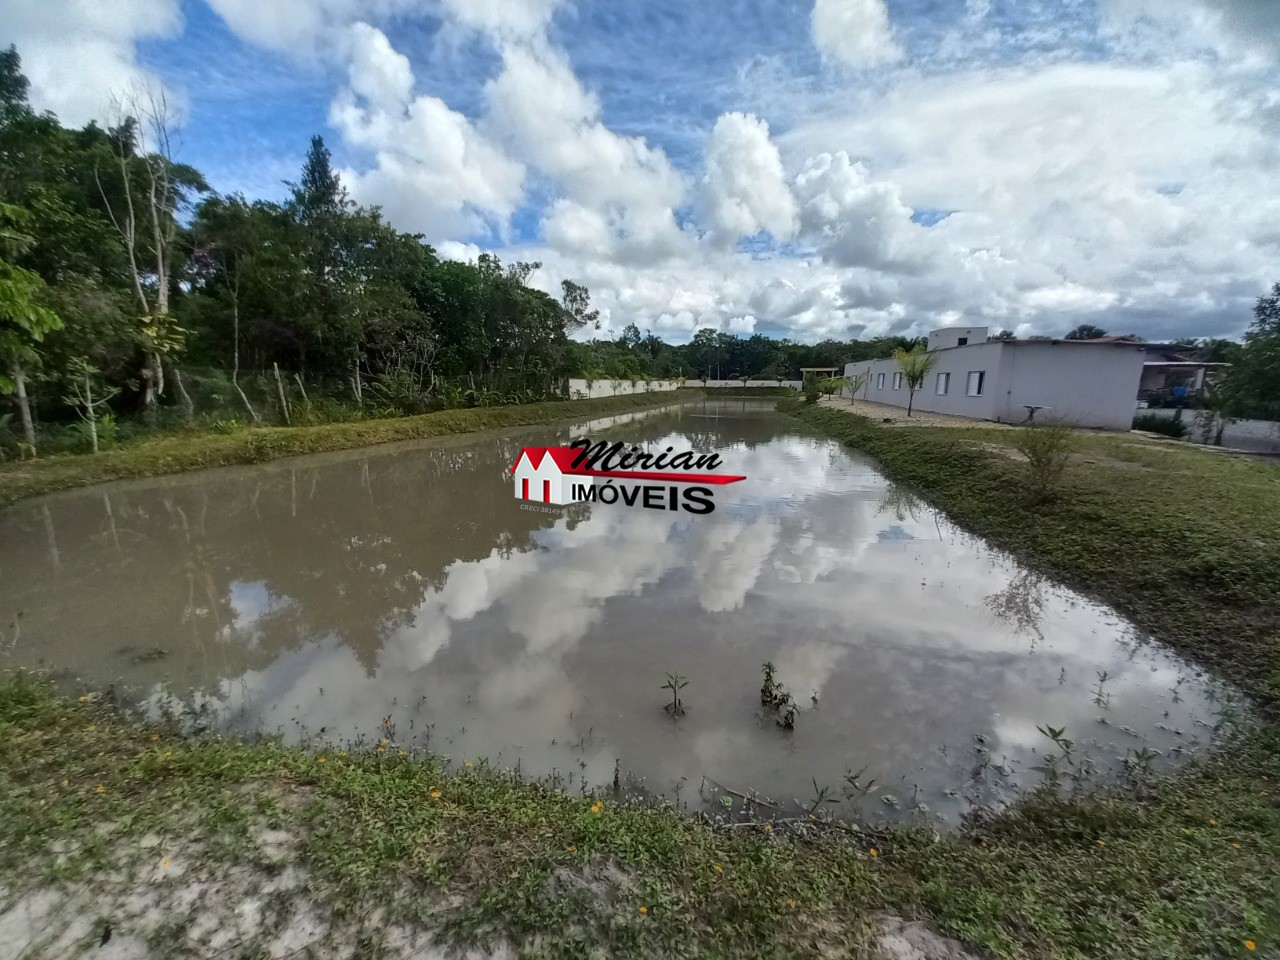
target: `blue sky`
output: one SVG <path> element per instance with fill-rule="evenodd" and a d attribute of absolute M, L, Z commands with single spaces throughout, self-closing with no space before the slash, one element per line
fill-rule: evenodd
<path fill-rule="evenodd" d="M 444 255 L 467 259 L 483 249 L 544 264 L 534 281 L 552 291 L 564 276 L 588 283 L 611 331 L 631 321 L 677 341 L 703 327 L 790 335 L 802 340 L 913 331 L 956 322 L 1055 334 L 1082 322 L 1156 338 L 1240 333 L 1253 300 L 1276 279 L 1280 111 L 1275 105 L 1280 6 L 1265 0 L 1037 0 L 733 0 L 712 4 L 546 0 L 125 0 L 109 5 L 74 0 L 57 11 L 41 0 L 12 0 L 0 40 L 17 44 L 32 82 L 32 100 L 74 124 L 110 115 L 110 94 L 138 84 L 164 89 L 181 108 L 181 158 L 202 169 L 217 190 L 278 199 L 298 170 L 311 134 L 323 134 L 355 199 L 380 206 L 393 224 L 424 234 Z"/>

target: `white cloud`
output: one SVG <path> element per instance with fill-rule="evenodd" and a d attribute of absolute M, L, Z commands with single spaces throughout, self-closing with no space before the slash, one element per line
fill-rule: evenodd
<path fill-rule="evenodd" d="M 674 211 L 684 196 L 684 181 L 661 150 L 650 147 L 642 138 L 617 135 L 601 122 L 598 100 L 581 86 L 565 56 L 544 43 L 502 43 L 503 71 L 486 85 L 487 119 L 516 153 L 557 184 L 564 197 L 549 212 L 544 230 L 550 242 L 569 252 L 596 252 L 631 264 L 658 263 L 685 251 L 688 241 L 675 221 Z"/>
<path fill-rule="evenodd" d="M 165 93 L 171 105 L 181 112 L 183 98 L 179 92 L 165 88 L 158 75 L 137 63 L 136 45 L 139 40 L 174 36 L 181 32 L 183 22 L 178 0 L 123 0 L 110 4 L 89 0 L 69 0 L 55 4 L 42 0 L 9 0 L 0 19 L 0 45 L 16 44 L 30 86 L 30 99 L 37 110 L 53 110 L 64 124 L 75 128 L 93 120 L 110 121 L 114 114 L 113 99 L 142 88 Z"/>
<path fill-rule="evenodd" d="M 751 236 L 763 229 L 780 241 L 794 237 L 798 224 L 796 204 L 788 186 L 778 149 L 770 139 L 768 124 L 753 115 L 734 112 L 722 115 L 716 122 L 707 148 L 706 169 L 700 200 L 705 222 L 716 240 L 723 244 L 733 244 L 740 236 Z"/>
<path fill-rule="evenodd" d="M 375 23 L 398 12 L 408 11 L 419 5 L 418 0 L 206 0 L 238 36 L 257 45 L 303 58 L 333 51 L 342 46 L 341 33 L 356 20 Z"/>
<path fill-rule="evenodd" d="M 882 65 L 899 59 L 902 52 L 893 38 L 885 0 L 815 0 L 811 22 L 811 32 L 814 43 L 825 60 L 842 66 L 861 69 Z"/>
<path fill-rule="evenodd" d="M 456 24 L 465 28 L 506 38 L 529 39 L 540 38 L 545 32 L 555 12 L 562 5 L 562 0 L 443 0 L 444 9 Z"/>
<path fill-rule="evenodd" d="M 390 220 L 401 228 L 424 233 L 431 241 L 483 232 L 492 223 L 501 231 L 523 197 L 524 167 L 438 98 L 413 95 L 414 77 L 407 58 L 393 49 L 383 32 L 360 22 L 349 29 L 350 57 L 347 86 L 331 104 L 330 120 L 347 143 L 375 152 L 375 165 L 364 173 L 345 169 L 341 173 L 353 196 L 360 202 L 383 205 Z"/>

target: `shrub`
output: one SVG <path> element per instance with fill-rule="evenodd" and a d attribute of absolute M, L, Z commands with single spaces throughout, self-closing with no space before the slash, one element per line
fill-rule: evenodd
<path fill-rule="evenodd" d="M 1074 446 L 1074 438 L 1071 428 L 1064 424 L 1050 421 L 1040 425 L 1019 429 L 1014 446 L 1027 460 L 1027 492 L 1034 501 L 1046 501 L 1057 495 L 1064 474 L 1068 465 L 1071 451 Z"/>
<path fill-rule="evenodd" d="M 803 382 L 803 394 L 806 403 L 812 405 L 817 403 L 821 394 L 821 386 L 819 380 L 815 374 L 811 373 L 806 373 Z"/>
<path fill-rule="evenodd" d="M 1135 417 L 1131 429 L 1153 432 L 1179 439 L 1185 438 L 1188 432 L 1187 424 L 1183 420 L 1147 413 Z"/>

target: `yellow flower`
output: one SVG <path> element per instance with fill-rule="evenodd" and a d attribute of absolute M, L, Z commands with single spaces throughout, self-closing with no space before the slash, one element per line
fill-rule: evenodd
<path fill-rule="evenodd" d="M 156 733 L 152 733 L 150 736 L 150 740 L 154 742 L 155 741 L 159 739 L 159 735 Z"/>
<path fill-rule="evenodd" d="M 321 756 L 317 758 L 317 762 L 321 763 L 326 762 L 326 757 L 322 756 Z"/>
<path fill-rule="evenodd" d="M 1245 939 L 1244 942 L 1245 949 L 1251 952 L 1256 951 L 1256 943 L 1252 940 Z"/>
<path fill-rule="evenodd" d="M 1097 840 L 1097 845 L 1101 847 L 1105 847 L 1106 845 L 1105 841 L 1101 839 Z"/>
<path fill-rule="evenodd" d="M 809 814 L 809 819 L 814 820 L 816 820 L 816 815 L 812 813 Z"/>
<path fill-rule="evenodd" d="M 1232 845 L 1234 849 L 1238 850 L 1242 849 L 1241 844 L 1237 843 L 1233 843 L 1233 845 Z"/>
<path fill-rule="evenodd" d="M 1209 821 L 1210 825 L 1217 825 L 1217 820 L 1215 819 L 1210 819 Z"/>
<path fill-rule="evenodd" d="M 441 795 L 441 791 L 438 789 L 433 789 L 430 794 L 432 799 L 438 799 Z"/>
<path fill-rule="evenodd" d="M 766 823 L 763 827 L 765 832 L 770 832 L 773 828 L 771 824 Z"/>
<path fill-rule="evenodd" d="M 166 859 L 162 861 L 162 867 L 167 869 L 170 865 L 170 861 Z"/>
<path fill-rule="evenodd" d="M 469 760 L 465 762 L 465 766 L 469 768 L 473 766 L 472 761 Z"/>
<path fill-rule="evenodd" d="M 788 908 L 794 908 L 795 904 L 794 899 L 788 899 L 786 902 Z"/>
<path fill-rule="evenodd" d="M 647 914 L 648 910 L 647 906 L 641 905 L 639 908 L 639 912 L 642 914 Z"/>
<path fill-rule="evenodd" d="M 724 870 L 723 866 L 717 864 L 714 869 L 719 874 L 723 874 Z"/>
<path fill-rule="evenodd" d="M 576 845 L 570 845 L 566 848 L 568 850 L 566 851 L 572 853 L 576 851 Z"/>
<path fill-rule="evenodd" d="M 275 744 L 273 740 L 269 740 L 267 743 L 267 747 L 269 748 L 273 748 Z"/>
<path fill-rule="evenodd" d="M 102 783 L 96 786 L 96 792 L 100 794 L 105 792 L 105 787 Z"/>
<path fill-rule="evenodd" d="M 83 695 L 79 697 L 79 702 L 87 702 L 89 699 L 88 695 Z"/>
<path fill-rule="evenodd" d="M 96 725 L 94 724 L 90 724 L 87 726 L 87 730 L 92 732 L 96 730 Z"/>
<path fill-rule="evenodd" d="M 237 740 L 235 744 L 236 747 L 243 747 L 244 745 L 243 741 L 242 741 Z"/>
<path fill-rule="evenodd" d="M 591 808 L 591 812 L 595 813 L 597 814 L 601 812 L 603 806 L 602 802 L 597 801 Z"/>
<path fill-rule="evenodd" d="M 384 747 L 388 745 L 390 741 L 387 737 L 380 740 L 380 745 Z"/>
<path fill-rule="evenodd" d="M 403 757 L 408 755 L 407 754 L 406 750 L 402 749 L 400 750 L 399 751 L 399 755 Z"/>
<path fill-rule="evenodd" d="M 61 780 L 61 785 L 65 787 L 69 785 L 69 781 L 66 779 Z"/>
<path fill-rule="evenodd" d="M 165 757 L 171 757 L 172 755 L 172 750 L 167 750 L 163 753 Z"/>

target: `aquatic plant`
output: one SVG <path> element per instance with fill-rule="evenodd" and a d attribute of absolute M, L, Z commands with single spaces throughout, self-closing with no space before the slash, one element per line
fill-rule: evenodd
<path fill-rule="evenodd" d="M 661 689 L 670 690 L 672 697 L 672 702 L 663 708 L 668 712 L 673 716 L 681 716 L 685 714 L 682 700 L 679 694 L 682 689 L 688 685 L 688 680 L 677 672 L 668 672 L 667 677 L 667 682 L 662 685 Z"/>

